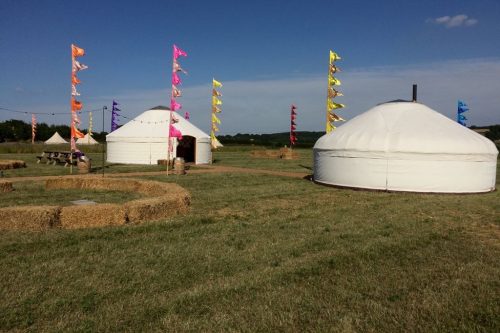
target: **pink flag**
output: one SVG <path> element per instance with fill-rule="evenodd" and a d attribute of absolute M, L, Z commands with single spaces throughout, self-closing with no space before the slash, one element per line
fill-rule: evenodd
<path fill-rule="evenodd" d="M 184 115 L 184 117 L 187 121 L 188 120 L 190 119 L 190 115 L 189 112 L 186 111 Z"/>
<path fill-rule="evenodd" d="M 176 72 L 173 72 L 172 75 L 172 83 L 173 85 L 177 85 L 181 83 L 181 79 L 180 78 Z"/>
<path fill-rule="evenodd" d="M 174 60 L 178 59 L 181 56 L 187 56 L 187 53 L 179 48 L 174 44 L 173 47 L 173 54 Z"/>
<path fill-rule="evenodd" d="M 169 108 L 173 111 L 176 111 L 182 108 L 182 106 L 179 102 L 178 104 L 175 99 L 171 99 L 171 108 Z"/>
<path fill-rule="evenodd" d="M 182 134 L 174 125 L 170 124 L 169 129 L 169 137 L 172 138 L 174 137 L 180 139 L 178 140 L 182 140 Z"/>

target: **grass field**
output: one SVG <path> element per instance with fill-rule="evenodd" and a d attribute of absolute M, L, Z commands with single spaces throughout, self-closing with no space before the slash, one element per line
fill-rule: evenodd
<path fill-rule="evenodd" d="M 326 187 L 301 179 L 253 174 L 209 173 L 176 177 L 150 176 L 144 178 L 178 183 L 192 193 L 192 208 L 188 215 L 165 221 L 120 227 L 80 230 L 59 230 L 42 233 L 5 232 L 0 236 L 0 331 L 107 331 L 126 332 L 149 331 L 207 331 L 382 332 L 405 331 L 434 332 L 499 332 L 500 325 L 500 196 L 498 191 L 479 195 L 434 195 L 356 191 Z M 245 152 L 227 151 L 216 154 L 217 163 L 275 170 L 304 171 L 311 163 L 306 150 L 299 161 L 260 160 L 246 161 Z"/>

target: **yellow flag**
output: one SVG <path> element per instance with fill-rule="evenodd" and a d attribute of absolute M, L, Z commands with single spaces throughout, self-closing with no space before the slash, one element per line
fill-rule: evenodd
<path fill-rule="evenodd" d="M 328 81 L 329 85 L 331 86 L 336 85 L 340 86 L 341 85 L 341 81 L 336 78 L 335 78 L 331 76 L 329 76 Z"/>
<path fill-rule="evenodd" d="M 212 104 L 213 106 L 218 105 L 222 105 L 222 101 L 217 98 L 218 97 L 213 96 L 212 100 Z"/>
<path fill-rule="evenodd" d="M 213 80 L 213 86 L 214 88 L 218 87 L 222 87 L 223 86 L 222 83 L 221 83 L 218 81 L 214 79 Z"/>
<path fill-rule="evenodd" d="M 220 130 L 218 128 L 215 124 L 212 124 L 212 131 L 216 132 Z"/>
<path fill-rule="evenodd" d="M 345 105 L 343 104 L 332 102 L 329 98 L 327 102 L 327 107 L 328 111 L 345 107 Z"/>
<path fill-rule="evenodd" d="M 214 113 L 212 113 L 212 123 L 216 123 L 220 124 L 221 123 L 220 121 Z"/>
<path fill-rule="evenodd" d="M 326 132 L 328 133 L 335 129 L 336 127 L 332 124 L 329 122 L 327 122 L 326 125 Z"/>
<path fill-rule="evenodd" d="M 330 57 L 329 59 L 330 63 L 335 62 L 333 61 L 341 60 L 341 57 L 336 53 L 330 50 Z"/>

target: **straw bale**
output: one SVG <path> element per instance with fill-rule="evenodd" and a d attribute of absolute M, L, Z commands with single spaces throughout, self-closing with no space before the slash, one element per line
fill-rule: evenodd
<path fill-rule="evenodd" d="M 255 150 L 251 151 L 251 157 L 266 158 L 280 158 L 281 156 L 281 155 L 280 151 L 268 150 Z"/>
<path fill-rule="evenodd" d="M 0 193 L 10 192 L 13 191 L 12 182 L 6 181 L 0 181 Z"/>
<path fill-rule="evenodd" d="M 188 210 L 190 199 L 189 195 L 181 196 L 166 195 L 164 196 L 134 200 L 124 204 L 127 214 L 128 221 L 134 223 L 164 219 L 180 214 L 186 213 Z"/>
<path fill-rule="evenodd" d="M 0 170 L 22 168 L 26 167 L 26 163 L 24 161 L 20 160 L 0 160 Z"/>
<path fill-rule="evenodd" d="M 101 204 L 97 205 L 71 206 L 62 207 L 60 217 L 60 223 L 63 228 L 72 229 L 95 227 L 100 227 L 114 225 L 122 225 L 126 223 L 126 216 L 125 211 L 122 205 L 114 204 Z"/>
<path fill-rule="evenodd" d="M 60 211 L 60 207 L 54 206 L 23 206 L 19 207 L 9 207 L 0 209 L 0 230 L 20 230 L 39 231 L 48 229 L 54 227 L 58 227 L 60 224 L 59 217 Z"/>

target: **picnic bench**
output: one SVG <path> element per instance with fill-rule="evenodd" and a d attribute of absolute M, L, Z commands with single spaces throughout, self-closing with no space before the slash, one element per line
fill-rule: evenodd
<path fill-rule="evenodd" d="M 78 160 L 79 156 L 76 152 L 64 151 L 43 151 L 41 155 L 36 156 L 37 160 L 37 163 L 45 162 L 46 164 L 50 164 L 55 165 L 64 163 L 64 168 L 71 164 L 76 165 Z"/>

